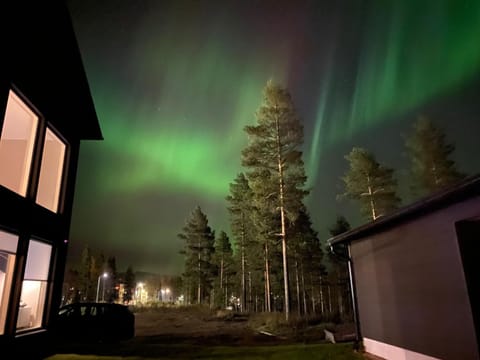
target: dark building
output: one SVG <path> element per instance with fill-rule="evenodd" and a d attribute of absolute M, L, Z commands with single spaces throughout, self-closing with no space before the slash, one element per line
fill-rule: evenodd
<path fill-rule="evenodd" d="M 0 344 L 12 344 L 14 339 L 33 338 L 33 334 L 40 336 L 45 333 L 60 304 L 62 285 L 68 242 L 80 141 L 85 139 L 100 140 L 102 136 L 71 21 L 66 5 L 60 1 L 7 1 L 0 4 L 0 21 L 2 61 L 0 67 Z"/>
<path fill-rule="evenodd" d="M 345 243 L 348 247 L 350 262 L 353 272 L 354 291 L 359 329 L 366 351 L 390 360 L 401 359 L 425 359 L 461 360 L 479 359 L 479 315 L 480 311 L 478 258 L 480 239 L 480 175 L 467 179 L 456 186 L 417 202 L 394 213 L 340 235 L 330 240 L 333 249 Z"/>

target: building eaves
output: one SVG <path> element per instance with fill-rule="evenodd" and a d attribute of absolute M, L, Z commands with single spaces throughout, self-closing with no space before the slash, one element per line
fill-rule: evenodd
<path fill-rule="evenodd" d="M 355 228 L 327 240 L 328 244 L 332 245 L 354 241 L 371 234 L 377 233 L 398 224 L 408 220 L 431 212 L 437 209 L 445 207 L 471 197 L 480 196 L 480 176 L 478 174 L 467 178 L 457 184 L 443 190 L 399 209 L 387 215 L 379 217 L 378 219 Z"/>

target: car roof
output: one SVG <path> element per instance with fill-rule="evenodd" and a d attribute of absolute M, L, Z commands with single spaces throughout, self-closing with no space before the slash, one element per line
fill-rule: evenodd
<path fill-rule="evenodd" d="M 60 309 L 72 307 L 85 306 L 94 306 L 99 307 L 97 306 L 109 307 L 128 308 L 126 305 L 115 303 L 110 303 L 90 302 L 75 302 L 77 303 L 73 303 L 62 306 Z"/>

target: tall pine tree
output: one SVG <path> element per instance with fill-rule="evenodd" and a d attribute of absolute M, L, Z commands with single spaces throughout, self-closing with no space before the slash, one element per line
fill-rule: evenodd
<path fill-rule="evenodd" d="M 462 179 L 464 175 L 458 172 L 456 168 L 455 163 L 450 157 L 455 149 L 453 144 L 446 143 L 445 134 L 441 129 L 437 127 L 426 117 L 420 116 L 414 124 L 412 133 L 406 138 L 405 143 L 411 163 L 411 172 L 414 182 L 412 189 L 417 192 L 424 194 L 432 193 L 455 183 Z"/>
<path fill-rule="evenodd" d="M 362 148 L 355 147 L 345 158 L 349 163 L 349 169 L 345 176 L 341 178 L 345 186 L 345 192 L 339 197 L 345 197 L 356 200 L 360 203 L 361 213 L 368 219 L 374 220 L 398 207 L 400 200 L 396 195 L 397 183 L 393 176 L 393 169 L 388 168 L 378 163 L 373 154 Z"/>
<path fill-rule="evenodd" d="M 286 318 L 288 321 L 290 311 L 287 251 L 287 221 L 294 222 L 303 206 L 302 201 L 307 192 L 303 188 L 306 180 L 300 147 L 303 141 L 303 128 L 297 115 L 291 96 L 287 90 L 269 81 L 263 91 L 263 102 L 256 114 L 257 126 L 247 126 L 245 130 L 249 137 L 249 145 L 242 151 L 242 164 L 249 169 L 247 175 L 255 196 L 255 202 L 259 208 L 267 209 L 279 215 L 280 226 L 275 233 L 281 238 L 284 288 L 284 309 Z"/>

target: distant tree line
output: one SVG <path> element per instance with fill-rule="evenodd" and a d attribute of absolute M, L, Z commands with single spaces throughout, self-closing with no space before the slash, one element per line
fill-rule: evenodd
<path fill-rule="evenodd" d="M 199 205 L 195 208 L 178 236 L 183 241 L 184 271 L 182 275 L 186 304 L 205 304 L 215 307 L 231 306 L 242 312 L 283 311 L 287 320 L 293 313 L 297 316 L 319 316 L 325 319 L 351 320 L 352 308 L 346 263 L 332 255 L 320 241 L 311 221 L 304 199 L 309 191 L 305 188 L 306 178 L 302 156 L 303 128 L 288 90 L 269 81 L 264 89 L 262 103 L 256 114 L 257 124 L 244 128 L 250 142 L 240 155 L 245 171 L 238 174 L 230 184 L 230 191 L 227 197 L 232 241 L 224 230 L 217 233 L 208 225 L 208 218 Z M 455 148 L 446 142 L 444 133 L 425 117 L 420 117 L 413 127 L 412 133 L 404 140 L 411 164 L 411 188 L 418 196 L 437 191 L 453 184 L 463 178 L 450 157 Z M 375 220 L 399 207 L 401 203 L 398 193 L 394 170 L 377 162 L 374 155 L 365 149 L 356 147 L 345 158 L 349 164 L 349 169 L 341 179 L 345 191 L 337 197 L 357 200 L 361 214 L 368 220 Z M 336 222 L 328 229 L 332 237 L 350 229 L 350 223 L 342 216 L 338 216 Z"/>
<path fill-rule="evenodd" d="M 62 303 L 94 301 L 97 300 L 97 295 L 99 279 L 104 273 L 109 274 L 104 279 L 100 279 L 101 284 L 101 301 L 112 302 L 119 300 L 128 302 L 133 298 L 135 287 L 135 275 L 132 267 L 130 265 L 124 273 L 117 272 L 116 258 L 113 256 L 106 258 L 102 252 L 95 254 L 87 244 L 81 254 L 80 262 L 77 267 L 68 268 L 65 274 L 64 283 L 63 296 Z M 124 292 L 120 295 L 118 286 L 120 283 L 124 284 Z"/>

